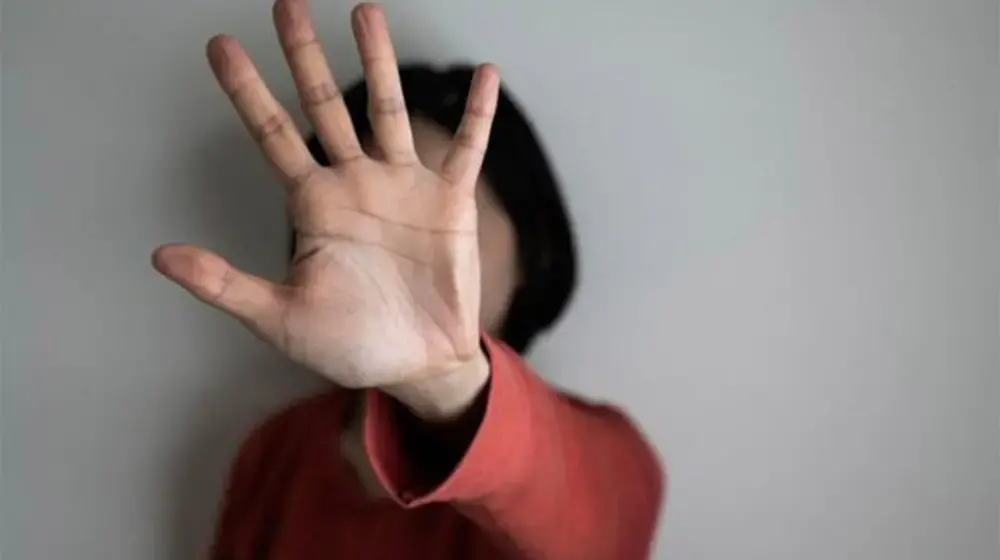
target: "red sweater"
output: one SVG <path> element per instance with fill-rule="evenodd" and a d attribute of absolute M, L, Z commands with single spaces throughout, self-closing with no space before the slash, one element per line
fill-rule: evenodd
<path fill-rule="evenodd" d="M 365 391 L 364 424 L 366 454 L 391 500 L 373 501 L 364 497 L 356 478 L 338 453 L 346 393 L 337 391 L 297 403 L 253 431 L 237 456 L 224 502 L 211 557 L 216 560 L 320 560 L 343 559 L 388 560 L 452 559 L 637 560 L 649 557 L 663 491 L 663 474 L 655 453 L 627 418 L 615 408 L 588 404 L 553 391 L 508 348 L 490 340 L 485 341 L 492 374 L 470 433 L 444 467 L 426 453 L 414 452 L 397 404 L 376 390 Z"/>

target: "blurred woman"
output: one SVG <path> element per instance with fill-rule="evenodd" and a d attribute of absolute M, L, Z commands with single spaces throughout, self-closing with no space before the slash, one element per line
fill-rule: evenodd
<path fill-rule="evenodd" d="M 569 303 L 576 275 L 572 232 L 555 179 L 531 126 L 501 85 L 495 68 L 397 66 L 383 14 L 376 5 L 359 5 L 352 19 L 365 79 L 341 94 L 328 69 L 303 0 L 277 0 L 274 21 L 305 110 L 317 131 L 306 141 L 268 91 L 248 57 L 232 37 L 215 37 L 207 51 L 218 80 L 285 185 L 295 239 L 288 277 L 279 284 L 239 271 L 213 252 L 187 245 L 164 245 L 153 255 L 156 268 L 204 301 L 234 316 L 253 332 L 333 383 L 331 391 L 296 403 L 264 422 L 243 445 L 234 464 L 212 550 L 212 558 L 232 560 L 293 559 L 638 559 L 648 557 L 663 493 L 663 473 L 654 451 L 629 420 L 614 407 L 590 404 L 551 389 L 520 357 L 539 333 L 553 324 Z"/>

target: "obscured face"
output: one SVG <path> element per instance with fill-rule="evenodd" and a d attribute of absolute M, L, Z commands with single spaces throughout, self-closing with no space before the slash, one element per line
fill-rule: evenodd
<path fill-rule="evenodd" d="M 484 177 L 480 175 L 476 190 L 476 198 L 478 213 L 478 228 L 482 281 L 480 318 L 481 328 L 493 335 L 497 335 L 505 317 L 512 296 L 520 277 L 517 261 L 516 239 L 512 223 L 493 195 L 491 187 Z M 432 171 L 439 172 L 451 145 L 451 133 L 427 118 L 415 117 L 410 121 L 416 150 L 422 164 Z"/>

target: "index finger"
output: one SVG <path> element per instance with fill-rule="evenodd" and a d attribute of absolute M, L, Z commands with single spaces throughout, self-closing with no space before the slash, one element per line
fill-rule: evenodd
<path fill-rule="evenodd" d="M 207 47 L 207 57 L 218 81 L 268 160 L 288 185 L 298 183 L 318 168 L 297 128 L 289 115 L 273 96 L 264 83 L 251 60 L 235 39 L 221 35 L 210 40 Z"/>

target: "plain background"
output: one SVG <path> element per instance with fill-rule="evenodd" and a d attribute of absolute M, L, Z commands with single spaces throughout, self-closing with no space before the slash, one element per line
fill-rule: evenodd
<path fill-rule="evenodd" d="M 801 560 L 997 560 L 1000 471 L 998 416 L 998 87 L 997 2 L 944 0 L 397 1 L 387 4 L 400 56 L 440 61 L 492 59 L 536 121 L 565 185 L 582 243 L 583 283 L 573 309 L 532 358 L 553 382 L 627 406 L 669 462 L 671 498 L 661 523 L 657 558 Z M 207 541 L 225 471 L 241 437 L 270 410 L 318 385 L 219 314 L 197 303 L 151 271 L 147 254 L 161 242 L 182 240 L 205 244 L 257 273 L 280 275 L 287 242 L 281 194 L 206 68 L 202 43 L 215 32 L 234 33 L 244 42 L 283 101 L 295 98 L 272 32 L 268 0 L 15 0 L 4 3 L 3 180 L 3 553 L 10 560 L 197 559 Z M 315 12 L 342 83 L 359 75 L 350 39 L 347 1 L 315 0 Z"/>

